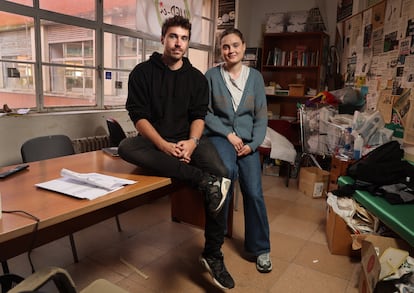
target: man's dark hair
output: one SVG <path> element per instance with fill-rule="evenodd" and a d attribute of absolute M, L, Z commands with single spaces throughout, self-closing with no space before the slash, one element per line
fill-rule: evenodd
<path fill-rule="evenodd" d="M 220 42 L 226 36 L 230 34 L 234 34 L 238 36 L 239 36 L 240 40 L 241 38 L 242 43 L 246 43 L 245 42 L 242 32 L 236 28 L 232 28 L 234 27 L 230 28 L 229 28 L 223 31 L 220 36 Z"/>
<path fill-rule="evenodd" d="M 165 37 L 167 31 L 170 27 L 174 27 L 178 26 L 182 28 L 187 29 L 189 32 L 189 39 L 191 36 L 191 24 L 189 20 L 189 19 L 179 15 L 176 15 L 176 16 L 169 18 L 165 20 L 162 26 L 162 37 Z"/>

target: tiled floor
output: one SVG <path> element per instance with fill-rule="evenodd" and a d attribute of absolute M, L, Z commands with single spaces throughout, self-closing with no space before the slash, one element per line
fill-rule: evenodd
<path fill-rule="evenodd" d="M 66 268 L 73 278 L 78 288 L 83 288 L 92 281 L 99 278 L 104 278 L 131 292 L 159 293 L 204 292 L 222 292 L 214 286 L 210 277 L 198 263 L 198 257 L 202 249 L 204 241 L 203 231 L 190 225 L 171 222 L 169 197 L 165 197 L 153 203 L 140 207 L 120 216 L 123 231 L 118 233 L 114 218 L 76 233 L 75 238 L 80 259 L 79 263 L 73 263 L 69 242 L 67 237 L 36 249 L 31 253 L 35 268 L 51 265 Z M 345 256 L 331 255 L 328 249 L 325 236 L 325 199 L 311 199 L 297 190 L 297 181 L 291 178 L 289 187 L 285 187 L 283 178 L 271 176 L 263 176 L 263 183 L 271 233 L 273 271 L 267 275 L 256 272 L 255 265 L 242 257 L 244 222 L 242 207 L 234 213 L 234 224 L 233 239 L 226 238 L 223 248 L 226 266 L 234 278 L 237 286 L 231 292 L 281 292 L 286 293 L 301 292 L 335 293 L 342 292 L 347 293 L 358 292 L 357 286 L 360 267 L 358 262 Z M 31 274 L 27 254 L 9 260 L 9 265 L 12 272 L 24 276 Z M 121 259 L 134 266 L 148 276 L 147 280 L 120 260 Z"/>

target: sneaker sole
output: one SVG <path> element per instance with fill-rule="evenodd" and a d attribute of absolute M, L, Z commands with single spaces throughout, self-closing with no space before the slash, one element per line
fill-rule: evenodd
<path fill-rule="evenodd" d="M 222 178 L 221 187 L 220 191 L 223 196 L 219 204 L 215 210 L 213 212 L 217 214 L 218 213 L 220 212 L 224 204 L 228 194 L 229 189 L 231 185 L 231 180 L 226 178 Z"/>
<path fill-rule="evenodd" d="M 272 265 L 271 263 L 270 267 L 265 269 L 266 268 L 261 268 L 260 266 L 256 264 L 256 266 L 257 270 L 261 273 L 268 273 L 272 271 Z"/>
<path fill-rule="evenodd" d="M 208 266 L 208 262 L 203 258 L 205 257 L 200 256 L 199 259 L 200 263 L 208 272 L 211 276 L 213 280 L 213 281 L 216 285 L 217 286 L 222 289 L 230 289 L 226 287 L 225 287 L 218 282 L 215 278 L 209 265 Z"/>

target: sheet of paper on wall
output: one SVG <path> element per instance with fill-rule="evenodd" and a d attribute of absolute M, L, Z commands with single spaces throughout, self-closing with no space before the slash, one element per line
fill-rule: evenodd
<path fill-rule="evenodd" d="M 392 90 L 390 89 L 385 89 L 383 90 L 382 90 L 378 99 L 378 102 L 377 109 L 381 114 L 383 118 L 385 123 L 390 123 L 391 121 L 392 113 L 392 109 L 394 100 L 394 96 L 392 94 Z"/>
<path fill-rule="evenodd" d="M 82 199 L 87 199 L 91 200 L 120 189 L 127 185 L 137 183 L 137 181 L 125 179 L 107 175 L 96 173 L 79 173 L 66 169 L 61 169 L 61 178 L 56 179 L 41 183 L 35 184 L 35 186 L 60 193 Z"/>

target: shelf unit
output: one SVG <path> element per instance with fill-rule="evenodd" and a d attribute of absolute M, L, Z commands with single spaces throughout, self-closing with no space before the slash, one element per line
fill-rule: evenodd
<path fill-rule="evenodd" d="M 289 89 L 289 84 L 304 84 L 306 94 L 308 88 L 314 89 L 317 93 L 323 90 L 325 86 L 325 80 L 329 41 L 329 36 L 322 32 L 294 32 L 290 33 L 278 33 L 264 34 L 263 43 L 262 65 L 261 70 L 266 86 L 272 82 L 280 85 L 284 89 Z M 268 95 L 268 104 L 270 111 L 273 108 L 271 104 L 277 103 L 280 107 L 280 116 L 292 116 L 296 117 L 296 103 L 304 100 L 308 98 L 307 96 L 286 96 Z"/>
<path fill-rule="evenodd" d="M 261 69 L 261 64 L 262 50 L 263 49 L 254 47 L 256 48 L 251 47 L 253 48 L 246 48 L 244 57 L 242 61 L 242 63 L 246 65 L 254 68 L 260 71 Z"/>

